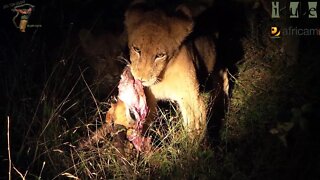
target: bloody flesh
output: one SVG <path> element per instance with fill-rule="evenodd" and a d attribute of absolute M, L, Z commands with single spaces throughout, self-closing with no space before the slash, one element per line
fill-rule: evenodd
<path fill-rule="evenodd" d="M 142 136 L 142 132 L 143 126 L 145 122 L 148 111 L 148 107 L 146 102 L 146 98 L 143 87 L 142 83 L 138 80 L 134 79 L 132 75 L 129 67 L 126 67 L 121 75 L 121 79 L 118 86 L 119 91 L 118 98 L 124 102 L 127 108 L 127 111 L 130 111 L 134 115 L 135 123 L 133 129 L 128 130 L 127 135 L 128 140 L 132 142 L 135 148 L 139 151 L 146 151 L 150 149 L 150 145 L 151 139 Z"/>

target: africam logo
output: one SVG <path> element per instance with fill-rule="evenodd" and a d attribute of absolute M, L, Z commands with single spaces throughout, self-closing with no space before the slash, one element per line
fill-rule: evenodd
<path fill-rule="evenodd" d="M 271 3 L 272 7 L 271 12 L 271 18 L 274 19 L 280 19 L 280 14 L 285 15 L 289 15 L 289 18 L 295 18 L 308 17 L 309 19 L 313 19 L 318 17 L 317 14 L 317 10 L 318 2 L 314 1 L 315 2 L 292 2 L 290 1 L 286 3 L 280 5 L 280 1 L 272 1 Z M 281 31 L 279 26 L 272 26 L 270 30 L 270 34 L 271 38 L 279 38 L 282 36 L 306 36 L 319 35 L 320 33 L 320 29 L 318 28 L 311 28 L 289 27 L 281 27 Z"/>
<path fill-rule="evenodd" d="M 280 29 L 281 28 L 277 26 L 273 26 L 272 28 L 271 26 L 271 30 L 270 34 L 271 38 L 280 38 L 280 36 L 320 36 L 320 28 L 303 28 L 288 26 L 290 27 L 283 27 Z"/>

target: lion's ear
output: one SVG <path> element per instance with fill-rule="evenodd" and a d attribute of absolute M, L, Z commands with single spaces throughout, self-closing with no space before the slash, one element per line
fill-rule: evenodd
<path fill-rule="evenodd" d="M 174 38 L 179 45 L 191 32 L 192 32 L 194 23 L 192 18 L 191 11 L 185 6 L 180 6 L 177 8 L 176 15 L 177 16 L 172 17 L 171 27 L 171 31 L 173 36 L 172 38 Z"/>
<path fill-rule="evenodd" d="M 124 23 L 128 32 L 132 32 L 130 31 L 135 28 L 135 27 L 141 20 L 143 18 L 144 10 L 143 5 L 144 7 L 144 1 L 138 0 L 139 1 L 134 1 L 130 6 L 128 10 L 126 11 L 125 15 L 125 19 Z"/>

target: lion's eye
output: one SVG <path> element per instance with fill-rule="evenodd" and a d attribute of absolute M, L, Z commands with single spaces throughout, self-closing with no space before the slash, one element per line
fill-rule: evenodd
<path fill-rule="evenodd" d="M 155 59 L 158 60 L 156 59 L 161 59 L 166 57 L 166 54 L 164 53 L 160 53 L 156 55 Z"/>
<path fill-rule="evenodd" d="M 134 46 L 132 47 L 135 52 L 139 54 L 141 53 L 141 50 L 137 47 Z"/>
<path fill-rule="evenodd" d="M 130 109 L 129 110 L 129 114 L 132 120 L 136 121 L 136 118 L 133 111 Z"/>

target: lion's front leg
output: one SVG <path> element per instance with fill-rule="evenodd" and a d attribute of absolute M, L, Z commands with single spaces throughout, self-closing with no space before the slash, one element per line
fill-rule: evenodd
<path fill-rule="evenodd" d="M 206 110 L 205 105 L 203 100 L 199 95 L 195 95 L 196 98 L 184 98 L 179 102 L 178 102 L 183 118 L 183 125 L 188 132 L 190 136 L 194 137 L 197 136 L 201 135 L 205 132 L 206 128 Z"/>

